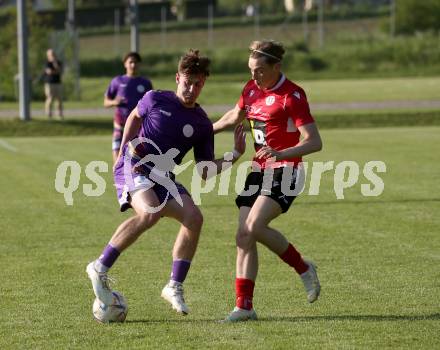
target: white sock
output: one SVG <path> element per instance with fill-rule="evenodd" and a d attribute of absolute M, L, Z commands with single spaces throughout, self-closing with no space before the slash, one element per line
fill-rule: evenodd
<path fill-rule="evenodd" d="M 174 287 L 180 285 L 182 285 L 182 283 L 177 281 L 171 280 L 169 280 L 169 283 L 168 283 L 170 287 Z"/>
<path fill-rule="evenodd" d="M 100 273 L 103 273 L 108 271 L 109 269 L 108 267 L 102 264 L 99 260 L 95 260 L 94 265 L 95 270 Z"/>

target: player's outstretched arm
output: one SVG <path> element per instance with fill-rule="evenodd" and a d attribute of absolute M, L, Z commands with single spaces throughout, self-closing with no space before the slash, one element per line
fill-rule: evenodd
<path fill-rule="evenodd" d="M 116 164 L 121 156 L 121 152 L 125 144 L 137 136 L 138 133 L 142 123 L 142 120 L 139 114 L 137 107 L 133 109 L 128 118 L 125 125 L 119 153 L 117 159 L 115 163 Z"/>
<path fill-rule="evenodd" d="M 118 96 L 117 96 L 113 99 L 110 98 L 106 96 L 104 96 L 104 100 L 103 104 L 106 108 L 119 106 L 124 100 L 122 97 Z"/>
<path fill-rule="evenodd" d="M 246 147 L 246 135 L 244 131 L 243 125 L 241 123 L 236 126 L 234 133 L 234 149 L 230 152 L 226 152 L 222 158 L 216 159 L 210 162 L 199 162 L 196 164 L 197 170 L 202 179 L 206 180 L 214 176 L 231 167 L 233 163 L 237 161 L 245 151 Z"/>
<path fill-rule="evenodd" d="M 236 125 L 244 120 L 245 116 L 245 111 L 241 109 L 240 109 L 237 104 L 235 107 L 227 112 L 217 121 L 213 124 L 214 133 L 217 133 L 229 127 L 235 126 Z"/>
<path fill-rule="evenodd" d="M 285 149 L 281 151 L 277 151 L 268 146 L 264 146 L 259 149 L 256 154 L 256 158 L 265 159 L 273 157 L 277 160 L 281 160 L 304 156 L 305 155 L 319 151 L 322 149 L 322 141 L 317 127 L 315 123 L 310 123 L 299 127 L 298 128 L 301 134 L 302 138 L 300 142 L 296 146 Z"/>

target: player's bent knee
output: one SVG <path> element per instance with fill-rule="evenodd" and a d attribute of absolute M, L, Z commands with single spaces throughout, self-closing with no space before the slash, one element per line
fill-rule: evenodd
<path fill-rule="evenodd" d="M 246 249 L 250 248 L 251 245 L 255 243 L 255 238 L 252 234 L 247 228 L 246 226 L 241 226 L 237 232 L 236 237 L 236 243 L 237 247 L 241 248 L 246 250 Z"/>
<path fill-rule="evenodd" d="M 145 230 L 151 227 L 155 224 L 157 223 L 160 218 L 160 214 L 156 213 L 141 213 L 143 214 L 138 214 L 139 221 L 141 226 L 143 230 Z"/>
<path fill-rule="evenodd" d="M 260 222 L 257 220 L 250 219 L 248 218 L 245 223 L 244 227 L 244 231 L 248 232 L 248 234 L 254 237 L 256 237 L 260 231 L 264 228 L 264 225 Z"/>
<path fill-rule="evenodd" d="M 196 231 L 200 231 L 203 224 L 203 216 L 199 209 L 196 206 L 192 209 L 187 211 L 186 215 L 185 213 L 184 225 L 190 229 L 191 230 Z"/>

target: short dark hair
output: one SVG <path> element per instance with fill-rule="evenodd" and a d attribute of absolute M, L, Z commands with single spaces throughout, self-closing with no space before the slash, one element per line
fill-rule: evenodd
<path fill-rule="evenodd" d="M 209 69 L 210 61 L 209 57 L 201 56 L 198 50 L 190 49 L 187 53 L 180 58 L 178 65 L 178 72 L 183 74 L 194 75 L 203 75 L 206 77 L 208 77 L 210 73 Z"/>
<path fill-rule="evenodd" d="M 250 57 L 257 58 L 264 57 L 267 64 L 274 64 L 282 61 L 285 50 L 282 44 L 278 42 L 271 40 L 264 40 L 262 41 L 253 41 L 249 47 L 250 52 Z"/>
<path fill-rule="evenodd" d="M 133 58 L 134 59 L 138 62 L 141 62 L 142 60 L 140 55 L 138 54 L 140 53 L 134 52 L 130 52 L 126 54 L 123 59 L 123 63 L 125 63 L 129 58 Z"/>

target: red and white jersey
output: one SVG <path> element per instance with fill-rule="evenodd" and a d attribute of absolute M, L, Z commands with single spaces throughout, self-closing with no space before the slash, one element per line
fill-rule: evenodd
<path fill-rule="evenodd" d="M 244 88 L 237 104 L 239 108 L 246 111 L 246 118 L 249 120 L 256 151 L 263 146 L 266 145 L 275 150 L 280 151 L 294 146 L 298 144 L 300 140 L 300 133 L 297 127 L 314 122 L 312 115 L 311 115 L 305 92 L 302 88 L 292 82 L 283 75 L 278 83 L 271 89 L 263 90 L 258 87 L 253 80 L 249 81 Z M 302 161 L 301 157 L 298 157 L 270 163 L 263 159 L 254 159 L 263 169 L 270 166 L 272 168 L 281 167 L 288 163 L 298 164 Z"/>

